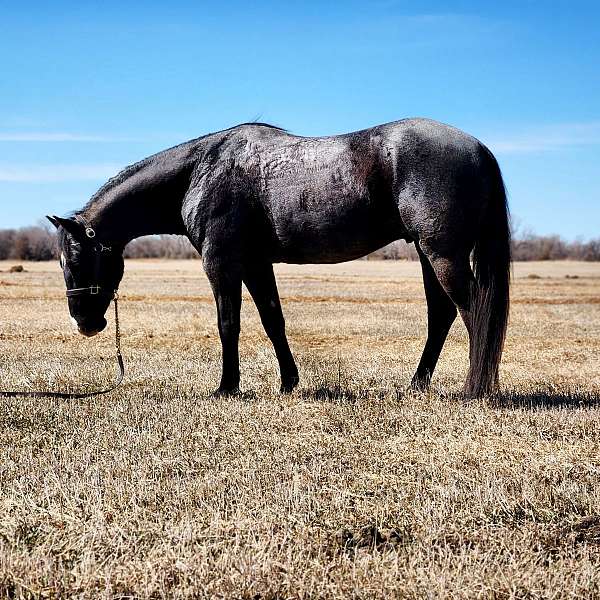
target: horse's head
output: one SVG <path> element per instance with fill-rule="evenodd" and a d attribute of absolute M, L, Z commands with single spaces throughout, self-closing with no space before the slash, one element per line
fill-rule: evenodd
<path fill-rule="evenodd" d="M 49 221 L 57 227 L 60 254 L 60 263 L 63 271 L 67 289 L 68 304 L 71 317 L 81 334 L 90 337 L 97 334 L 105 328 L 107 322 L 104 316 L 123 276 L 124 264 L 121 247 L 117 248 L 101 235 L 97 234 L 82 217 L 64 218 L 48 216 Z"/>

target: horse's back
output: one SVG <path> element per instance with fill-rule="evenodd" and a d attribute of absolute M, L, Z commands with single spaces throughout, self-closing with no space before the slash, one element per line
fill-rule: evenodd
<path fill-rule="evenodd" d="M 355 134 L 322 138 L 288 138 L 281 144 L 268 149 L 262 156 L 261 172 L 264 184 L 260 194 L 268 210 L 276 242 L 276 259 L 283 262 L 338 262 L 360 257 L 402 236 L 404 232 L 393 196 L 393 183 L 377 149 L 372 144 L 368 132 L 359 132 Z"/>
<path fill-rule="evenodd" d="M 325 138 L 296 138 L 290 145 L 292 153 L 284 151 L 277 158 L 285 157 L 279 176 L 269 179 L 269 198 L 277 240 L 284 260 L 302 261 L 347 260 L 364 255 L 396 239 L 416 240 L 443 237 L 432 241 L 441 246 L 456 243 L 470 246 L 489 185 L 482 167 L 486 150 L 475 138 L 453 127 L 427 119 L 407 119 L 353 133 Z"/>

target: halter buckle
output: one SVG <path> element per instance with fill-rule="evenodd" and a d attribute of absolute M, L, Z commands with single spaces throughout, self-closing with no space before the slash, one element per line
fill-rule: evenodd
<path fill-rule="evenodd" d="M 90 286 L 89 290 L 91 295 L 99 295 L 100 293 L 100 286 L 96 285 L 94 286 Z"/>
<path fill-rule="evenodd" d="M 85 230 L 85 233 L 88 238 L 92 239 L 96 237 L 96 232 L 82 215 L 75 215 L 74 219 L 78 221 L 84 226 Z"/>

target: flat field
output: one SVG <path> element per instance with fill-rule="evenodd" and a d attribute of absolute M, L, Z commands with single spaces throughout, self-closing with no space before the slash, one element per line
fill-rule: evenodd
<path fill-rule="evenodd" d="M 276 361 L 251 300 L 245 294 L 240 345 L 243 395 L 232 398 L 210 398 L 219 378 L 220 354 L 213 300 L 199 261 L 129 261 L 122 287 L 121 315 L 127 379 L 117 392 L 85 401 L 0 397 L 0 597 L 163 598 L 600 598 L 600 265 L 571 262 L 516 264 L 509 331 L 501 374 L 503 393 L 493 399 L 465 401 L 459 395 L 468 362 L 465 328 L 458 320 L 450 333 L 430 393 L 416 394 L 405 391 L 425 341 L 426 312 L 418 263 L 362 261 L 334 266 L 280 266 L 276 269 L 292 348 L 300 365 L 301 385 L 292 395 L 279 396 Z M 11 263 L 0 263 L 0 376 L 2 388 L 71 390 L 106 385 L 114 376 L 112 324 L 101 336 L 87 340 L 71 332 L 60 270 L 55 263 L 25 264 L 25 273 L 8 273 Z"/>

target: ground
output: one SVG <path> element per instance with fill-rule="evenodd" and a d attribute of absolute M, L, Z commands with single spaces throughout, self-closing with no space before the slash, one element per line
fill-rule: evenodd
<path fill-rule="evenodd" d="M 243 395 L 232 399 L 208 396 L 218 383 L 220 354 L 212 297 L 198 261 L 128 261 L 122 289 L 121 314 L 127 380 L 116 393 L 81 401 L 0 397 L 0 597 L 279 598 L 526 598 L 600 597 L 600 265 L 570 262 L 516 264 L 510 325 L 501 373 L 503 395 L 493 399 L 464 401 L 459 395 L 468 360 L 464 326 L 458 321 L 451 331 L 430 394 L 412 394 L 406 390 L 422 349 L 426 329 L 424 297 L 418 263 L 362 261 L 334 266 L 279 266 L 277 271 L 291 345 L 300 365 L 301 385 L 291 396 L 279 396 L 276 362 L 250 299 L 244 298 L 241 344 Z M 87 340 L 71 332 L 58 264 L 24 264 L 25 273 L 8 273 L 11 263 L 0 263 L 0 379 L 2 388 L 78 389 L 106 385 L 114 376 L 112 324 L 101 336 Z"/>

